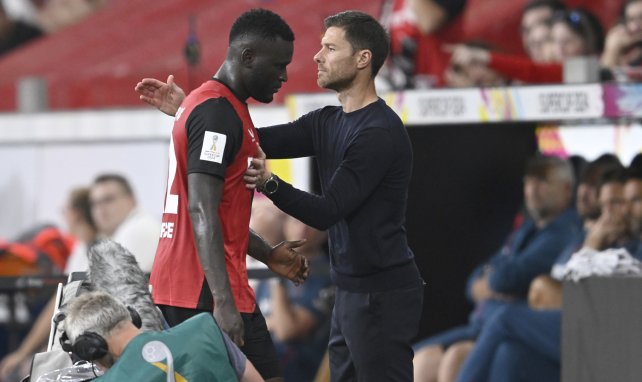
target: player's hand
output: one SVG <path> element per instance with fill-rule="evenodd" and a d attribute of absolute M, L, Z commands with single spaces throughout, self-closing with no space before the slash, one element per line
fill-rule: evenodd
<path fill-rule="evenodd" d="M 185 97 L 185 93 L 179 86 L 174 83 L 174 75 L 169 75 L 166 83 L 153 78 L 145 78 L 135 86 L 135 90 L 140 96 L 141 100 L 155 107 L 167 115 L 174 116 Z"/>
<path fill-rule="evenodd" d="M 294 249 L 303 245 L 306 241 L 305 239 L 294 241 L 284 241 L 273 247 L 268 255 L 267 262 L 268 268 L 275 273 L 292 281 L 295 285 L 299 285 L 305 281 L 309 274 L 309 264 L 307 258 L 296 251 Z"/>
<path fill-rule="evenodd" d="M 253 158 L 250 165 L 246 171 L 244 176 L 244 180 L 246 183 L 246 188 L 253 190 L 264 184 L 271 175 L 271 172 L 268 171 L 266 167 L 266 156 L 259 145 L 257 156 Z"/>
<path fill-rule="evenodd" d="M 215 304 L 213 315 L 220 329 L 224 331 L 237 346 L 242 347 L 244 344 L 244 324 L 240 314 L 237 309 L 234 301 L 231 298 L 231 301 L 221 302 L 217 301 Z"/>

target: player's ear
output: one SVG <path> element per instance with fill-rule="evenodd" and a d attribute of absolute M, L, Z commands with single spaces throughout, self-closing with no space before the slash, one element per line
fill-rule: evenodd
<path fill-rule="evenodd" d="M 255 60 L 256 54 L 253 49 L 249 48 L 245 48 L 241 53 L 241 61 L 242 65 L 247 66 L 251 66 Z"/>

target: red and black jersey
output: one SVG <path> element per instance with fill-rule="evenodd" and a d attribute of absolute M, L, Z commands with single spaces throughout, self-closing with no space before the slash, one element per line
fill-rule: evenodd
<path fill-rule="evenodd" d="M 169 176 L 160 238 L 150 280 L 154 302 L 158 304 L 187 308 L 211 309 L 213 305 L 212 296 L 204 276 L 196 248 L 191 219 L 188 210 L 188 192 L 187 177 L 189 173 L 206 173 L 224 178 L 224 188 L 218 211 L 223 233 L 226 264 L 230 285 L 239 312 L 252 313 L 255 308 L 255 295 L 248 283 L 246 260 L 249 236 L 249 224 L 253 192 L 245 187 L 243 176 L 250 160 L 257 153 L 258 135 L 252 122 L 246 104 L 238 99 L 226 85 L 217 80 L 209 80 L 187 96 L 176 113 L 169 153 Z"/>

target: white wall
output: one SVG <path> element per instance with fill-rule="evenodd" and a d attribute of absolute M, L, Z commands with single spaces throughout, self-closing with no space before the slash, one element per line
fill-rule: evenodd
<path fill-rule="evenodd" d="M 0 238 L 10 239 L 20 232 L 42 222 L 62 223 L 61 211 L 69 191 L 75 187 L 90 184 L 97 174 L 105 172 L 120 173 L 129 179 L 143 208 L 160 219 L 167 177 L 167 150 L 173 119 L 151 109 L 64 112 L 28 114 L 0 114 Z M 284 107 L 252 107 L 251 111 L 256 127 L 288 122 L 288 113 Z M 306 164 L 294 164 L 299 172 L 296 183 L 304 188 L 308 181 Z"/>

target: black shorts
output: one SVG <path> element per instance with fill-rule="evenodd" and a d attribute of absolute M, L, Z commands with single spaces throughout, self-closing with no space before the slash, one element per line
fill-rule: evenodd
<path fill-rule="evenodd" d="M 244 347 L 239 347 L 264 379 L 282 377 L 282 372 L 278 357 L 264 318 L 257 304 L 254 313 L 241 313 L 244 325 Z M 158 305 L 170 327 L 175 326 L 196 315 L 202 313 L 206 313 L 211 314 L 211 311 L 207 310 L 183 308 L 164 305 Z"/>

